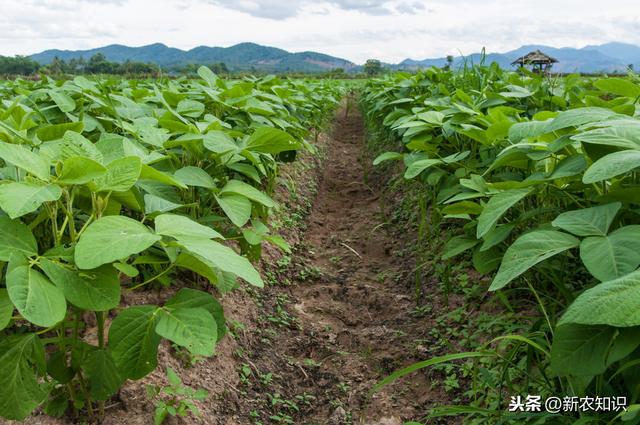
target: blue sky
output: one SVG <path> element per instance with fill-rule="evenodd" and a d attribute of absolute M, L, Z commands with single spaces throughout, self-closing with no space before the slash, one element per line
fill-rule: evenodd
<path fill-rule="evenodd" d="M 369 58 L 378 58 L 392 63 L 409 57 L 416 59 L 462 53 L 469 54 L 486 47 L 489 52 L 506 51 L 527 44 L 579 47 L 611 41 L 622 41 L 640 45 L 640 6 L 637 0 L 618 0 L 607 2 L 588 0 L 437 0 L 430 1 L 396 0 L 156 0 L 23 0 L 3 2 L 0 18 L 0 54 L 7 55 L 35 53 L 49 48 L 84 49 L 115 43 L 137 46 L 157 42 L 184 49 L 200 45 L 227 46 L 246 41 L 250 41 L 295 51 L 314 50 L 342 57 L 360 63 Z"/>

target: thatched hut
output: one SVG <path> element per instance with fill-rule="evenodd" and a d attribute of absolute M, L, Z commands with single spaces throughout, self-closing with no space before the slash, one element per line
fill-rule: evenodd
<path fill-rule="evenodd" d="M 558 62 L 558 60 L 552 57 L 545 54 L 539 50 L 531 52 L 526 55 L 519 58 L 512 62 L 512 66 L 521 66 L 519 67 L 531 66 L 532 71 L 538 73 L 545 74 L 549 73 L 553 64 Z"/>

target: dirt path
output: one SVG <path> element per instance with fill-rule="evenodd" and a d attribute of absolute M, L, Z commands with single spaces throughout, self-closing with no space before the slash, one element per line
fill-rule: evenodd
<path fill-rule="evenodd" d="M 371 161 L 364 148 L 365 131 L 363 121 L 358 111 L 351 111 L 346 117 L 343 109 L 337 114 L 332 137 L 328 144 L 325 168 L 301 247 L 294 255 L 295 261 L 302 262 L 297 268 L 297 277 L 288 291 L 286 310 L 296 317 L 294 330 L 279 332 L 270 347 L 253 354 L 260 368 L 270 369 L 282 384 L 278 391 L 296 398 L 299 411 L 291 414 L 294 423 L 317 424 L 401 424 L 403 420 L 417 419 L 425 414 L 425 404 L 436 402 L 442 395 L 432 389 L 425 374 L 417 374 L 404 382 L 386 387 L 370 399 L 367 395 L 374 384 L 394 370 L 425 358 L 421 344 L 429 329 L 411 315 L 414 305 L 411 295 L 410 274 L 398 252 L 408 240 L 390 237 L 383 223 L 380 193 L 365 184 L 365 169 Z"/>

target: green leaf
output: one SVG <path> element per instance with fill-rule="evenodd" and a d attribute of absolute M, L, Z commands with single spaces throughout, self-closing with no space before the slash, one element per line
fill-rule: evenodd
<path fill-rule="evenodd" d="M 247 149 L 253 151 L 257 152 L 275 154 L 286 151 L 297 150 L 302 149 L 302 144 L 298 142 L 295 138 L 286 132 L 272 127 L 262 127 L 257 129 L 252 133 L 247 142 Z"/>
<path fill-rule="evenodd" d="M 110 352 L 104 349 L 99 349 L 94 351 L 90 354 L 82 365 L 82 368 L 89 382 L 90 395 L 93 400 L 106 400 L 117 393 L 124 381 L 120 373 Z"/>
<path fill-rule="evenodd" d="M 208 264 L 221 270 L 235 274 L 255 286 L 262 287 L 264 284 L 259 274 L 247 259 L 239 255 L 230 248 L 219 243 L 205 239 L 180 239 L 178 242 L 186 249 L 199 257 Z"/>
<path fill-rule="evenodd" d="M 67 311 L 65 298 L 62 291 L 54 285 L 40 273 L 32 269 L 27 258 L 23 254 L 16 253 L 11 256 L 6 275 L 6 284 L 9 296 L 19 312 L 28 321 L 38 326 L 47 327 L 53 326 L 64 319 Z"/>
<path fill-rule="evenodd" d="M 601 283 L 579 295 L 569 307 L 560 320 L 560 324 L 575 323 L 590 325 L 606 325 L 620 327 L 627 327 L 640 325 L 640 310 L 638 306 L 640 302 L 640 269 L 617 279 Z"/>
<path fill-rule="evenodd" d="M 12 182 L 12 183 L 0 185 L 0 208 L 5 211 L 10 218 L 14 219 L 35 211 L 44 203 L 58 200 L 62 196 L 62 191 L 59 186 L 52 184 L 45 185 L 37 183 L 25 182 Z"/>
<path fill-rule="evenodd" d="M 491 292 L 502 288 L 514 279 L 535 265 L 549 258 L 567 250 L 578 246 L 580 241 L 571 235 L 557 231 L 551 230 L 535 230 L 519 237 L 507 250 L 503 258 L 500 268 L 489 289 Z"/>
<path fill-rule="evenodd" d="M 159 311 L 158 307 L 150 305 L 141 305 L 127 308 L 119 313 L 110 326 L 108 339 L 111 352 L 117 368 L 124 378 L 134 379 L 140 379 L 155 369 L 157 365 L 157 356 L 158 348 L 161 338 L 155 331 Z"/>
<path fill-rule="evenodd" d="M 548 125 L 547 132 L 555 131 L 570 127 L 574 127 L 593 122 L 603 121 L 617 115 L 615 112 L 609 109 L 596 107 L 585 107 L 581 108 L 576 108 L 561 112 Z"/>
<path fill-rule="evenodd" d="M 481 238 L 496 227 L 495 226 L 502 216 L 513 206 L 525 197 L 532 191 L 529 187 L 524 189 L 514 189 L 502 192 L 492 196 L 488 201 L 478 219 L 477 231 L 476 232 L 478 238 Z"/>
<path fill-rule="evenodd" d="M 6 419 L 22 421 L 46 399 L 51 387 L 45 384 L 41 384 L 36 372 L 42 369 L 45 361 L 44 349 L 37 335 L 32 334 L 4 336 L 0 340 L 0 416 Z"/>
<path fill-rule="evenodd" d="M 494 248 L 487 250 L 476 250 L 472 257 L 472 262 L 474 267 L 479 273 L 483 274 L 487 274 L 495 270 L 499 267 L 502 257 L 502 253 L 498 249 Z"/>
<path fill-rule="evenodd" d="M 486 233 L 483 237 L 484 241 L 481 247 L 480 246 L 480 251 L 485 251 L 499 244 L 505 240 L 511 233 L 515 226 L 515 224 L 505 224 L 494 227 L 491 231 Z"/>
<path fill-rule="evenodd" d="M 57 180 L 60 183 L 72 185 L 82 185 L 104 175 L 108 170 L 100 163 L 88 158 L 79 156 L 76 156 L 65 159 L 62 163 L 62 168 Z"/>
<path fill-rule="evenodd" d="M 43 157 L 33 152 L 22 145 L 18 145 L 0 142 L 0 156 L 4 161 L 12 164 L 45 181 L 49 179 L 50 175 L 50 163 Z"/>
<path fill-rule="evenodd" d="M 176 110 L 181 115 L 193 118 L 197 118 L 201 116 L 205 110 L 205 106 L 203 103 L 190 99 L 184 99 L 178 103 Z"/>
<path fill-rule="evenodd" d="M 383 162 L 390 160 L 399 160 L 403 158 L 405 156 L 401 153 L 395 152 L 386 152 L 381 154 L 374 159 L 373 164 L 374 166 L 378 165 Z"/>
<path fill-rule="evenodd" d="M 203 136 L 203 143 L 205 148 L 210 151 L 217 154 L 222 154 L 231 152 L 235 152 L 239 149 L 235 142 L 233 138 L 226 133 L 221 131 L 213 130 L 215 131 L 210 131 Z"/>
<path fill-rule="evenodd" d="M 556 327 L 551 352 L 551 367 L 554 372 L 562 376 L 594 376 L 603 373 L 606 369 L 606 358 L 615 332 L 615 328 L 604 326 L 590 326 L 570 324 Z"/>
<path fill-rule="evenodd" d="M 99 311 L 106 311 L 116 307 L 120 304 L 121 287 L 117 272 L 108 264 L 97 269 L 78 272 L 72 270 L 59 263 L 44 258 L 40 260 L 39 266 L 57 287 L 61 289 L 66 299 L 72 304 L 84 310 Z"/>
<path fill-rule="evenodd" d="M 203 188 L 214 189 L 216 185 L 213 179 L 207 172 L 202 169 L 198 167 L 189 166 L 177 170 L 174 174 L 175 178 L 184 184 L 188 186 L 205 187 Z"/>
<path fill-rule="evenodd" d="M 71 112 L 75 110 L 76 106 L 75 101 L 68 95 L 59 89 L 54 89 L 46 91 L 62 112 Z"/>
<path fill-rule="evenodd" d="M 578 236 L 605 236 L 609 228 L 621 206 L 621 203 L 615 202 L 599 206 L 566 212 L 559 215 L 553 220 L 552 225 Z"/>
<path fill-rule="evenodd" d="M 140 158 L 134 156 L 130 156 L 114 160 L 106 166 L 106 174 L 95 179 L 95 186 L 94 191 L 99 192 L 106 192 L 110 191 L 117 192 L 123 192 L 127 191 L 133 187 L 139 178 L 141 173 L 142 165 Z"/>
<path fill-rule="evenodd" d="M 232 223 L 239 227 L 243 226 L 250 220 L 252 209 L 252 205 L 250 200 L 244 196 L 236 195 L 229 195 L 227 196 L 216 196 L 215 198 L 217 202 L 226 215 L 228 216 Z"/>
<path fill-rule="evenodd" d="M 163 172 L 159 171 L 152 167 L 146 164 L 142 164 L 141 168 L 140 179 L 144 179 L 156 181 L 165 184 L 183 189 L 187 189 L 187 186 L 182 183 L 171 176 Z"/>
<path fill-rule="evenodd" d="M 212 284 L 216 284 L 219 279 L 217 273 L 216 275 L 217 269 L 216 268 L 212 268 L 212 266 L 201 260 L 198 257 L 186 252 L 181 252 L 177 258 L 175 264 L 180 267 L 185 268 L 194 272 L 208 279 Z"/>
<path fill-rule="evenodd" d="M 79 133 L 83 131 L 84 127 L 84 123 L 81 121 L 77 122 L 73 122 L 57 124 L 44 125 L 40 127 L 36 130 L 36 134 L 38 138 L 42 141 L 47 141 L 56 140 L 62 138 L 67 131 L 71 131 Z"/>
<path fill-rule="evenodd" d="M 161 237 L 152 233 L 148 228 L 139 222 L 130 218 L 122 216 L 108 216 L 99 219 L 89 225 L 81 235 L 75 249 L 75 264 L 82 269 L 93 269 L 111 262 L 125 259 L 131 255 L 140 253 L 148 248 L 161 239 Z"/>
<path fill-rule="evenodd" d="M 181 208 L 183 205 L 171 201 L 162 197 L 151 194 L 144 195 L 145 210 L 145 214 L 149 215 L 158 213 L 162 213 L 172 211 Z"/>
<path fill-rule="evenodd" d="M 479 243 L 480 241 L 474 238 L 462 235 L 464 236 L 456 236 L 450 239 L 446 244 L 443 251 L 442 259 L 445 260 L 452 258 L 473 247 Z"/>
<path fill-rule="evenodd" d="M 163 337 L 187 349 L 192 354 L 196 355 L 209 356 L 213 355 L 215 344 L 217 340 L 217 331 L 216 322 L 208 311 L 202 308 L 179 308 L 175 309 L 163 309 L 156 327 L 156 332 Z"/>
<path fill-rule="evenodd" d="M 523 139 L 528 138 L 540 136 L 548 132 L 549 121 L 526 121 L 522 122 L 516 123 L 509 128 L 508 135 L 509 140 L 514 143 L 520 143 Z"/>
<path fill-rule="evenodd" d="M 274 201 L 268 196 L 254 187 L 248 184 L 238 180 L 229 180 L 225 186 L 221 189 L 220 194 L 224 195 L 228 194 L 241 195 L 249 199 L 262 204 L 269 208 L 275 207 Z"/>
<path fill-rule="evenodd" d="M 420 174 L 427 169 L 435 165 L 442 163 L 442 161 L 438 159 L 424 159 L 422 160 L 418 160 L 411 163 L 407 168 L 404 175 L 404 179 L 410 179 L 414 178 Z"/>
<path fill-rule="evenodd" d="M 603 91 L 626 97 L 634 98 L 634 99 L 640 96 L 640 86 L 639 86 L 628 80 L 621 78 L 607 78 L 598 80 L 593 83 L 597 88 Z"/>
<path fill-rule="evenodd" d="M 216 82 L 218 78 L 214 72 L 209 68 L 205 66 L 201 66 L 198 70 L 197 72 L 199 76 L 209 84 L 212 88 L 216 86 Z"/>
<path fill-rule="evenodd" d="M 208 239 L 216 238 L 220 239 L 224 239 L 224 237 L 213 229 L 196 222 L 187 217 L 173 214 L 163 214 L 155 217 L 155 225 L 156 233 L 158 234 L 172 237 L 176 239 L 185 238 L 191 238 L 195 239 L 199 238 Z"/>
<path fill-rule="evenodd" d="M 582 261 L 589 272 L 600 281 L 609 281 L 625 275 L 637 269 L 640 264 L 640 225 L 629 225 L 618 229 L 606 236 L 593 236 L 583 239 L 580 246 L 580 256 Z"/>
<path fill-rule="evenodd" d="M 594 183 L 613 178 L 626 173 L 636 168 L 640 167 L 640 151 L 632 150 L 623 150 L 625 151 L 615 152 L 604 156 L 593 163 L 585 172 L 582 179 L 583 183 L 587 184 Z"/>
<path fill-rule="evenodd" d="M 0 216 L 0 261 L 9 261 L 12 253 L 17 252 L 21 253 L 27 256 L 33 256 L 37 254 L 37 243 L 30 229 L 18 219 L 13 220 L 5 216 Z"/>
<path fill-rule="evenodd" d="M 602 145 L 605 147 L 616 147 L 634 150 L 640 150 L 640 122 L 636 120 L 614 120 L 608 126 L 597 128 L 579 133 L 571 137 L 571 139 L 592 145 Z"/>
<path fill-rule="evenodd" d="M 7 291 L 5 288 L 0 288 L 0 330 L 2 330 L 8 326 L 11 320 L 13 314 L 14 308 Z"/>
<path fill-rule="evenodd" d="M 192 308 L 202 308 L 209 312 L 216 322 L 217 326 L 217 341 L 226 333 L 225 319 L 223 309 L 220 303 L 209 293 L 189 288 L 182 288 L 172 297 L 165 303 L 165 308 L 175 309 Z"/>

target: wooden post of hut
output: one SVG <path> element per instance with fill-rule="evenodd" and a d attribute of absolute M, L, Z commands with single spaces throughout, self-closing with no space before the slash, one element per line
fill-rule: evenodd
<path fill-rule="evenodd" d="M 539 50 L 529 53 L 528 54 L 519 58 L 512 62 L 512 66 L 518 65 L 519 67 L 531 66 L 532 72 L 545 75 L 549 74 L 553 64 L 558 62 L 558 60 L 552 57 L 545 54 Z"/>

